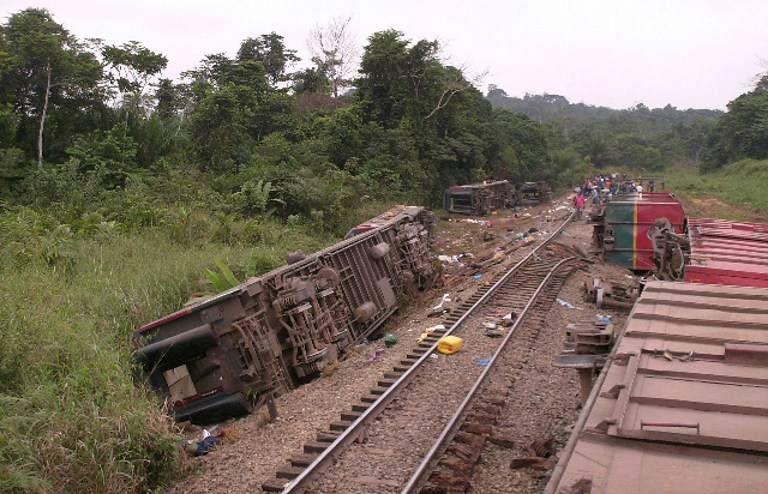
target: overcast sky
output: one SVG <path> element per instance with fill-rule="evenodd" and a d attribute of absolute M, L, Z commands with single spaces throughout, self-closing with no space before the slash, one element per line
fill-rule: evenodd
<path fill-rule="evenodd" d="M 10 13 L 32 6 L 48 8 L 57 20 L 78 37 L 100 37 L 113 44 L 135 39 L 170 58 L 165 76 L 175 78 L 181 71 L 194 67 L 205 54 L 223 52 L 234 55 L 242 39 L 273 31 L 283 34 L 287 45 L 298 50 L 301 58 L 309 59 L 305 42 L 310 29 L 337 16 L 352 16 L 352 27 L 361 48 L 370 33 L 392 27 L 402 31 L 411 39 L 439 39 L 444 45 L 444 54 L 452 64 L 468 66 L 474 73 L 488 72 L 482 84 L 494 83 L 511 95 L 546 92 L 564 95 L 571 101 L 623 108 L 642 102 L 653 107 L 670 103 L 680 108 L 724 108 L 727 102 L 751 87 L 756 74 L 768 70 L 768 0 L 662 0 L 519 1 L 389 0 L 385 1 L 319 0 L 240 0 L 130 0 L 0 0 L 0 16 L 5 20 Z"/>

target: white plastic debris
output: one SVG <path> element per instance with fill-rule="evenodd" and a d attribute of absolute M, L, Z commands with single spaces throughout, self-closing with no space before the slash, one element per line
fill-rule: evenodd
<path fill-rule="evenodd" d="M 432 310 L 435 311 L 442 309 L 445 304 L 450 302 L 451 301 L 449 293 L 445 293 L 442 298 L 440 303 L 434 307 L 433 308 Z"/>
<path fill-rule="evenodd" d="M 567 308 L 571 309 L 582 310 L 581 308 L 574 305 L 567 301 L 560 298 L 557 298 L 557 302 L 561 305 Z"/>

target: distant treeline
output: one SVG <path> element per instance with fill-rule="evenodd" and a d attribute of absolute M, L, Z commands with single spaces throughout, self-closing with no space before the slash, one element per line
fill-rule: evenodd
<path fill-rule="evenodd" d="M 564 96 L 549 94 L 533 95 L 527 94 L 522 98 L 508 96 L 502 89 L 491 85 L 487 97 L 494 107 L 523 113 L 538 122 L 552 125 L 560 139 L 560 147 L 571 147 L 600 169 L 617 168 L 659 170 L 669 165 L 685 163 L 700 166 L 704 171 L 719 168 L 729 162 L 745 158 L 763 159 L 768 157 L 768 74 L 762 76 L 753 90 L 740 96 L 728 104 L 728 112 L 705 109 L 678 109 L 668 104 L 664 107 L 651 109 L 641 103 L 631 108 L 620 110 L 580 103 L 571 103 Z"/>
<path fill-rule="evenodd" d="M 701 160 L 707 138 L 722 112 L 714 110 L 700 109 L 680 110 L 670 105 L 660 108 L 651 109 L 641 103 L 629 109 L 619 110 L 580 103 L 571 103 L 564 96 L 548 94 L 536 95 L 527 94 L 522 98 L 510 97 L 501 89 L 493 87 L 489 90 L 488 98 L 495 107 L 523 113 L 538 122 L 545 122 L 557 129 L 563 146 L 570 146 L 586 157 L 599 169 L 638 169 L 659 170 L 671 164 L 682 162 L 697 163 Z"/>

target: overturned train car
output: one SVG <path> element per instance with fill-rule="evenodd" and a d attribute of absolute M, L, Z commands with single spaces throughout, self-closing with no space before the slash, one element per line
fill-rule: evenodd
<path fill-rule="evenodd" d="M 237 287 L 142 326 L 137 332 L 135 358 L 142 366 L 150 384 L 168 396 L 175 419 L 205 423 L 247 413 L 276 396 L 319 374 L 325 366 L 338 358 L 355 343 L 369 335 L 394 313 L 407 293 L 428 287 L 436 276 L 430 252 L 434 215 L 422 207 L 400 207 L 374 219 L 372 228 L 364 225 L 350 238 L 309 256 L 293 258 L 294 262 L 259 277 L 251 278 Z"/>
<path fill-rule="evenodd" d="M 484 216 L 492 211 L 515 206 L 517 202 L 517 196 L 514 186 L 509 182 L 505 180 L 483 183 L 452 186 L 444 192 L 444 209 L 450 213 L 466 214 Z"/>
<path fill-rule="evenodd" d="M 768 287 L 768 224 L 751 223 L 709 218 L 688 218 L 686 234 L 680 235 L 662 228 L 659 234 L 654 236 L 654 243 L 656 266 L 654 273 L 658 279 L 728 285 Z"/>
<path fill-rule="evenodd" d="M 591 215 L 594 226 L 593 240 L 596 246 L 602 250 L 604 259 L 609 262 L 637 271 L 652 271 L 657 268 L 659 239 L 668 234 L 685 235 L 687 219 L 682 204 L 674 194 L 665 192 L 658 193 L 634 193 L 620 194 L 608 202 L 598 214 Z"/>
<path fill-rule="evenodd" d="M 515 186 L 516 191 L 517 203 L 522 206 L 532 206 L 552 201 L 552 193 L 551 189 L 547 183 L 542 181 L 537 182 L 524 182 Z"/>

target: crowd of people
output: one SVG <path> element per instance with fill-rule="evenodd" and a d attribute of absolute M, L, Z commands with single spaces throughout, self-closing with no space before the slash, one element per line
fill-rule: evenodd
<path fill-rule="evenodd" d="M 577 217 L 581 217 L 582 212 L 590 199 L 595 207 L 599 207 L 603 199 L 609 200 L 618 193 L 637 193 L 642 197 L 644 190 L 643 185 L 638 181 L 633 180 L 622 174 L 613 173 L 608 175 L 599 174 L 585 180 L 583 185 L 577 187 L 574 201 L 574 205 L 576 209 Z M 654 192 L 655 188 L 655 180 L 650 178 L 647 182 L 648 192 Z"/>

